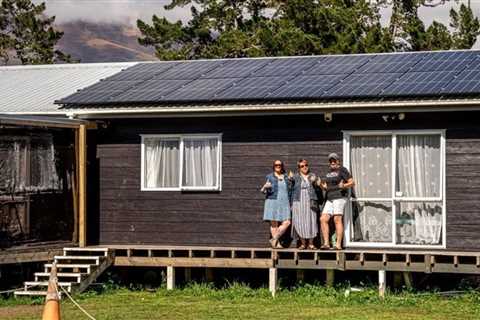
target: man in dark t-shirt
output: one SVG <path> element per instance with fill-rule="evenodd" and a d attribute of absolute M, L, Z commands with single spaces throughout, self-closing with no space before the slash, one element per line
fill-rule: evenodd
<path fill-rule="evenodd" d="M 347 202 L 348 190 L 354 186 L 354 182 L 352 176 L 348 170 L 341 165 L 339 156 L 335 153 L 331 153 L 329 156 L 329 164 L 330 170 L 322 180 L 322 187 L 326 192 L 326 202 L 321 215 L 321 228 L 323 239 L 322 249 L 330 249 L 329 232 L 329 223 L 331 216 L 334 219 L 336 232 L 336 243 L 335 248 L 338 250 L 342 249 L 343 231 L 343 219 L 344 209 Z"/>

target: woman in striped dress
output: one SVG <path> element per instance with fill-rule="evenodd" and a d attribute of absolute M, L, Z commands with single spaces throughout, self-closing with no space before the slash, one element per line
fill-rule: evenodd
<path fill-rule="evenodd" d="M 315 250 L 316 248 L 313 242 L 318 233 L 318 229 L 317 218 L 319 210 L 318 205 L 318 198 L 317 193 L 321 184 L 320 179 L 314 174 L 310 172 L 307 160 L 302 159 L 297 162 L 299 172 L 295 174 L 292 180 L 292 237 L 300 241 L 299 249 L 306 249 Z"/>

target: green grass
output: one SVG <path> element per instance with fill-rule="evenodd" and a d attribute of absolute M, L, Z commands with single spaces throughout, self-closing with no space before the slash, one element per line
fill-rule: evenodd
<path fill-rule="evenodd" d="M 93 292 L 84 293 L 76 297 L 77 301 L 97 319 L 110 319 L 114 320 L 131 319 L 295 319 L 393 319 L 397 320 L 436 319 L 480 319 L 480 293 L 472 291 L 459 296 L 445 298 L 434 293 L 421 294 L 407 293 L 389 294 L 384 301 L 379 299 L 375 289 L 370 289 L 360 292 L 353 292 L 346 296 L 344 288 L 328 288 L 310 285 L 304 285 L 288 290 L 281 290 L 273 300 L 266 289 L 252 289 L 246 286 L 234 284 L 224 289 L 216 289 L 210 286 L 194 284 L 182 289 L 167 291 L 163 288 L 153 292 L 122 289 L 108 289 L 100 294 Z M 41 319 L 42 300 L 8 299 L 0 301 L 0 319 Z M 87 319 L 73 304 L 64 300 L 62 304 L 62 319 Z"/>

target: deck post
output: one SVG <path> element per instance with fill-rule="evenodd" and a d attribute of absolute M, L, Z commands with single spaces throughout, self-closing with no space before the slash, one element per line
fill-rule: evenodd
<path fill-rule="evenodd" d="M 213 268 L 208 268 L 208 266 L 205 270 L 205 276 L 206 282 L 214 282 L 214 272 Z"/>
<path fill-rule="evenodd" d="M 335 270 L 331 269 L 327 269 L 326 272 L 326 286 L 331 287 L 334 285 L 335 275 Z"/>
<path fill-rule="evenodd" d="M 410 272 L 403 272 L 403 277 L 405 286 L 409 289 L 411 289 L 413 286 L 413 282 L 412 273 Z"/>
<path fill-rule="evenodd" d="M 384 270 L 380 270 L 378 271 L 379 279 L 379 297 L 382 299 L 384 299 L 385 295 L 386 285 L 386 271 Z"/>
<path fill-rule="evenodd" d="M 173 290 L 175 286 L 175 270 L 173 266 L 167 266 L 167 290 Z"/>
<path fill-rule="evenodd" d="M 86 230 L 87 220 L 86 208 L 87 204 L 87 197 L 86 193 L 87 189 L 87 169 L 86 165 L 87 159 L 87 128 L 85 124 L 81 124 L 79 127 L 78 152 L 78 193 L 79 197 L 78 210 L 79 220 L 78 218 L 79 230 L 79 247 L 85 247 L 87 242 L 87 228 Z"/>
<path fill-rule="evenodd" d="M 274 297 L 275 297 L 278 286 L 278 269 L 276 268 L 269 268 L 269 290 L 271 293 L 273 298 Z"/>
<path fill-rule="evenodd" d="M 297 269 L 296 272 L 296 276 L 297 282 L 304 282 L 305 280 L 305 271 L 301 269 Z"/>
<path fill-rule="evenodd" d="M 184 275 L 185 283 L 187 283 L 191 282 L 192 276 L 191 269 L 190 267 L 186 267 L 185 269 L 184 267 Z"/>

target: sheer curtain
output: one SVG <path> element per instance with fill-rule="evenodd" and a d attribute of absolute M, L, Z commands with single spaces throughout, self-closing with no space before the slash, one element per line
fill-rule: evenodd
<path fill-rule="evenodd" d="M 215 187 L 217 184 L 217 171 L 218 139 L 184 139 L 184 161 L 183 186 L 188 187 Z"/>
<path fill-rule="evenodd" d="M 179 187 L 179 174 L 180 151 L 179 149 L 180 143 L 178 139 L 172 139 L 170 140 L 154 138 L 149 138 L 144 140 L 145 150 L 145 168 L 144 185 L 148 188 L 158 188 Z"/>
<path fill-rule="evenodd" d="M 61 178 L 60 180 L 57 173 L 55 151 L 52 135 L 47 137 L 35 138 L 31 140 L 31 175 L 30 188 L 32 191 L 41 190 L 58 190 L 62 188 Z"/>
<path fill-rule="evenodd" d="M 441 188 L 441 170 L 440 135 L 399 135 L 397 138 L 397 184 L 396 189 L 398 197 L 420 198 L 431 197 L 439 197 L 442 195 Z M 441 242 L 442 216 L 442 209 L 440 203 L 429 203 L 421 202 L 401 202 L 397 215 L 397 221 L 398 227 L 397 235 L 402 243 L 421 244 L 437 244 Z"/>
<path fill-rule="evenodd" d="M 353 241 L 378 242 L 392 242 L 392 219 L 391 196 L 392 184 L 391 179 L 392 147 L 392 140 L 391 136 L 352 136 L 350 141 L 351 155 L 351 164 L 352 174 L 356 182 L 355 193 L 357 198 L 385 198 L 385 201 L 363 201 L 353 202 Z"/>

